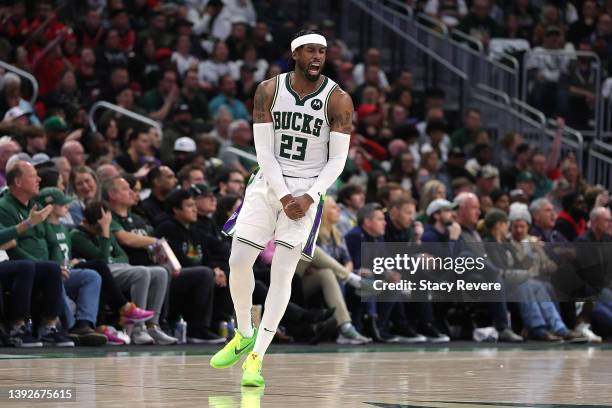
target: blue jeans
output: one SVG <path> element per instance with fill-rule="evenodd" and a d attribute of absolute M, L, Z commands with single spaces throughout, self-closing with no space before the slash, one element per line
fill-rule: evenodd
<path fill-rule="evenodd" d="M 530 279 L 521 285 L 525 298 L 532 300 L 519 303 L 519 307 L 522 319 L 525 326 L 529 332 L 533 332 L 534 330 L 545 329 L 549 330 L 556 334 L 567 334 L 568 330 L 561 317 L 556 303 L 552 301 L 543 301 L 543 299 L 551 299 L 550 292 L 552 289 L 548 283 L 537 280 Z"/>
<path fill-rule="evenodd" d="M 64 282 L 63 289 L 63 318 L 65 327 L 69 329 L 73 327 L 77 320 L 83 320 L 89 322 L 95 326 L 99 306 L 99 302 L 101 283 L 101 277 L 96 271 L 89 269 L 71 269 L 69 278 Z M 69 306 L 68 297 L 74 300 L 77 306 L 76 315 L 76 320 Z"/>

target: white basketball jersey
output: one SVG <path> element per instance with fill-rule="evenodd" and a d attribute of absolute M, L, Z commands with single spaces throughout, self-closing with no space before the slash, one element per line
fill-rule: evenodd
<path fill-rule="evenodd" d="M 312 178 L 317 176 L 328 161 L 328 149 L 330 126 L 327 110 L 330 95 L 337 86 L 335 82 L 325 76 L 318 90 L 301 98 L 291 87 L 291 73 L 285 73 L 277 76 L 275 95 L 271 107 L 271 111 L 275 133 L 275 156 L 281 167 L 284 176 L 303 178 Z"/>

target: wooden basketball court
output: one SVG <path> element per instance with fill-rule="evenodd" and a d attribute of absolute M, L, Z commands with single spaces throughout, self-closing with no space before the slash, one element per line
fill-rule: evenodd
<path fill-rule="evenodd" d="M 59 349 L 41 350 L 31 353 L 13 349 L 10 354 L 0 354 L 0 406 L 25 406 L 180 407 L 378 407 L 603 407 L 612 406 L 612 347 L 605 345 L 594 347 L 546 347 L 528 344 L 521 347 L 490 347 L 466 343 L 447 347 L 426 346 L 422 347 L 374 346 L 367 348 L 341 348 L 333 345 L 274 347 L 264 360 L 265 390 L 241 389 L 239 382 L 241 373 L 240 365 L 221 371 L 210 368 L 208 362 L 214 349 L 193 346 L 156 348 L 138 347 L 77 350 L 66 353 Z M 76 402 L 28 402 L 13 404 L 8 401 L 7 390 L 11 387 L 21 388 L 72 387 L 76 393 Z"/>

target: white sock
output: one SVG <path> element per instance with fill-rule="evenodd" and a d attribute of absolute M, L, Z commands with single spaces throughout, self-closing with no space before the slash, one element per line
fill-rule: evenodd
<path fill-rule="evenodd" d="M 266 299 L 262 319 L 253 351 L 263 357 L 273 338 L 279 323 L 283 316 L 289 301 L 291 290 L 291 282 L 301 255 L 301 245 L 290 249 L 278 244 L 273 257 L 271 268 L 270 285 Z"/>
<path fill-rule="evenodd" d="M 340 331 L 341 333 L 345 333 L 352 328 L 352 323 L 350 322 L 344 322 L 340 327 Z"/>
<path fill-rule="evenodd" d="M 350 285 L 356 289 L 360 289 L 361 288 L 361 284 L 362 278 L 361 276 L 355 273 L 350 273 L 347 278 L 346 283 Z"/>
<path fill-rule="evenodd" d="M 230 291 L 236 314 L 237 328 L 241 335 L 245 337 L 251 337 L 253 334 L 253 328 L 251 319 L 252 299 L 255 283 L 252 267 L 260 251 L 252 246 L 238 241 L 234 238 L 232 242 L 232 247 L 229 262 L 230 267 L 229 282 Z"/>

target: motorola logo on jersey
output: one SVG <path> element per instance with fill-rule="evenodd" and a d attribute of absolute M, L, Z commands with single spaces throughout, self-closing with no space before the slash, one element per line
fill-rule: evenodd
<path fill-rule="evenodd" d="M 320 110 L 323 106 L 323 102 L 319 99 L 313 99 L 315 100 L 311 101 L 311 105 L 312 109 L 316 111 Z"/>

